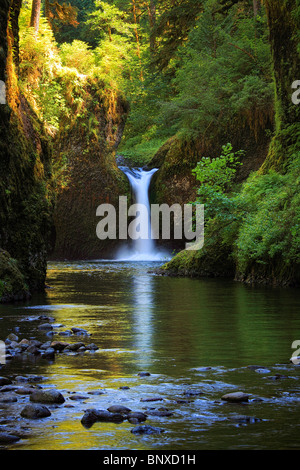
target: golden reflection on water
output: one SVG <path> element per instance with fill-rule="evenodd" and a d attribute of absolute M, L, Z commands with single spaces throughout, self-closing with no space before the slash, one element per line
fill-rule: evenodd
<path fill-rule="evenodd" d="M 43 387 L 54 387 L 62 392 L 66 400 L 65 404 L 52 408 L 52 416 L 38 422 L 27 423 L 32 429 L 32 437 L 15 444 L 12 448 L 39 449 L 177 449 L 226 448 L 246 444 L 261 448 L 268 444 L 277 422 L 279 430 L 286 421 L 287 407 L 280 402 L 270 402 L 264 407 L 253 405 L 244 410 L 220 406 L 219 400 L 224 393 L 241 387 L 267 400 L 279 394 L 288 400 L 290 425 L 280 436 L 284 442 L 294 442 L 293 426 L 297 424 L 295 413 L 299 391 L 299 374 L 290 382 L 268 381 L 247 368 L 248 364 L 261 363 L 266 366 L 273 366 L 277 362 L 288 363 L 291 342 L 300 334 L 299 294 L 278 290 L 252 289 L 227 281 L 179 279 L 152 276 L 148 272 L 149 266 L 111 263 L 84 262 L 80 263 L 50 263 L 48 274 L 49 288 L 45 297 L 37 299 L 15 309 L 8 307 L 7 321 L 19 315 L 22 320 L 39 315 L 49 315 L 55 318 L 55 341 L 94 343 L 100 348 L 96 351 L 77 354 L 58 354 L 53 363 L 37 362 L 27 367 L 26 372 L 44 376 Z M 127 421 L 120 424 L 96 423 L 89 429 L 84 428 L 80 421 L 87 408 L 107 409 L 111 404 L 122 404 L 136 411 L 164 406 L 174 411 L 174 416 L 170 418 L 149 417 L 148 424 L 164 428 L 166 432 L 158 436 L 133 436 L 130 431 L 134 426 Z M 238 429 L 228 422 L 228 413 L 255 413 L 266 419 L 260 425 Z M 204 395 L 182 404 L 173 401 L 175 397 L 185 398 L 183 392 L 188 387 L 200 387 Z M 88 336 L 60 336 L 60 332 L 68 330 L 76 326 L 87 330 Z M 141 397 L 163 396 L 163 401 L 151 404 L 143 403 Z M 70 400 L 73 393 L 88 395 L 87 399 L 76 401 Z M 18 325 L 32 331 L 32 322 L 24 321 Z M 150 371 L 150 377 L 138 377 L 139 371 Z M 25 373 L 23 366 L 14 373 L 21 375 Z M 211 368 L 206 371 L 200 371 L 207 366 Z M 295 392 L 295 397 L 290 391 L 291 387 Z"/>

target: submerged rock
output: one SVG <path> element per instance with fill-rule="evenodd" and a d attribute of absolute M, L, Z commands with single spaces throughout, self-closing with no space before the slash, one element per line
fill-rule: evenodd
<path fill-rule="evenodd" d="M 19 439 L 20 441 L 20 437 L 18 436 L 3 432 L 0 432 L 0 444 L 10 444 L 18 441 Z"/>
<path fill-rule="evenodd" d="M 141 426 L 137 426 L 131 430 L 131 433 L 136 434 L 144 434 L 148 435 L 153 434 L 159 434 L 165 431 L 164 430 L 164 429 L 159 428 L 148 425 L 139 425 Z"/>

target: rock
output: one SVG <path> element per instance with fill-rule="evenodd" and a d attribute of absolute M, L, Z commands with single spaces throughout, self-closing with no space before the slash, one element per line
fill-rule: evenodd
<path fill-rule="evenodd" d="M 36 356 L 41 354 L 41 352 L 37 346 L 33 344 L 34 345 L 30 345 L 26 350 L 26 353 L 33 354 L 31 355 L 36 355 Z"/>
<path fill-rule="evenodd" d="M 0 402 L 3 403 L 12 403 L 17 402 L 17 397 L 15 395 L 11 395 L 5 394 L 0 396 Z"/>
<path fill-rule="evenodd" d="M 119 413 L 123 415 L 128 415 L 131 411 L 130 409 L 124 406 L 120 405 L 113 405 L 109 407 L 108 410 L 109 411 L 112 413 Z"/>
<path fill-rule="evenodd" d="M 51 341 L 50 347 L 54 349 L 55 351 L 59 351 L 59 352 L 64 350 L 65 348 L 70 346 L 70 344 L 66 342 L 58 341 L 53 341 L 52 343 Z"/>
<path fill-rule="evenodd" d="M 76 342 L 78 343 L 69 344 L 67 348 L 69 349 L 67 350 L 74 351 L 78 351 L 80 348 L 85 346 L 84 343 L 80 342 Z"/>
<path fill-rule="evenodd" d="M 148 402 L 161 401 L 164 399 L 161 397 L 147 397 L 145 398 L 141 398 L 141 400 L 139 401 L 144 402 Z"/>
<path fill-rule="evenodd" d="M 39 331 L 40 330 L 53 330 L 53 326 L 49 323 L 45 323 L 38 326 Z"/>
<path fill-rule="evenodd" d="M 8 385 L 12 383 L 13 382 L 9 379 L 5 377 L 0 377 L 0 386 L 2 387 L 4 385 Z"/>
<path fill-rule="evenodd" d="M 39 319 L 37 320 L 46 322 L 50 323 L 48 322 L 54 322 L 55 320 L 55 318 L 53 317 L 48 316 L 44 315 L 42 315 L 37 318 Z"/>
<path fill-rule="evenodd" d="M 82 400 L 89 399 L 89 397 L 85 395 L 75 394 L 73 395 L 72 395 L 69 397 L 71 401 L 72 400 L 77 401 L 78 399 L 78 401 Z"/>
<path fill-rule="evenodd" d="M 122 390 L 128 390 L 131 388 L 128 386 L 120 386 L 119 389 Z"/>
<path fill-rule="evenodd" d="M 33 404 L 29 403 L 25 407 L 21 412 L 21 416 L 25 418 L 32 419 L 38 419 L 46 417 L 49 417 L 51 414 L 50 410 L 44 405 L 37 404 Z"/>
<path fill-rule="evenodd" d="M 95 351 L 99 349 L 99 348 L 96 344 L 92 343 L 87 345 L 86 344 L 86 349 L 93 351 Z"/>
<path fill-rule="evenodd" d="M 203 392 L 200 390 L 194 390 L 191 389 L 184 391 L 184 395 L 189 397 L 203 395 Z"/>
<path fill-rule="evenodd" d="M 151 416 L 164 417 L 172 416 L 174 413 L 168 410 L 151 410 L 146 413 Z"/>
<path fill-rule="evenodd" d="M 64 403 L 65 400 L 62 394 L 58 391 L 53 389 L 48 389 L 50 390 L 37 390 L 33 392 L 30 396 L 30 401 L 35 402 L 41 403 L 56 404 L 60 404 Z"/>
<path fill-rule="evenodd" d="M 136 424 L 141 422 L 146 421 L 147 417 L 148 416 L 144 413 L 140 412 L 130 412 L 127 416 L 128 421 L 133 424 Z"/>
<path fill-rule="evenodd" d="M 10 385 L 5 385 L 0 388 L 0 392 L 9 392 L 14 391 L 19 387 L 16 385 L 8 384 Z"/>
<path fill-rule="evenodd" d="M 17 389 L 15 393 L 19 395 L 29 395 L 33 393 L 36 389 L 32 387 L 21 387 Z"/>
<path fill-rule="evenodd" d="M 8 335 L 6 339 L 10 341 L 13 341 L 18 342 L 19 340 L 18 336 L 13 333 L 12 333 Z"/>
<path fill-rule="evenodd" d="M 236 402 L 234 403 L 241 402 L 247 402 L 249 398 L 249 395 L 244 393 L 245 392 L 234 392 L 225 395 L 221 397 L 222 400 L 230 402 Z"/>
<path fill-rule="evenodd" d="M 74 334 L 77 335 L 89 335 L 87 331 L 86 330 L 82 328 L 72 327 L 71 329 Z"/>
<path fill-rule="evenodd" d="M 111 422 L 120 423 L 124 421 L 124 416 L 118 413 L 112 413 L 106 410 L 89 409 L 87 410 L 86 410 L 84 415 L 81 420 L 82 425 L 87 428 L 91 427 L 95 422 Z"/>
<path fill-rule="evenodd" d="M 44 351 L 43 351 L 41 355 L 42 355 L 42 357 L 46 359 L 51 360 L 55 359 L 55 349 L 50 347 L 48 348 Z"/>
<path fill-rule="evenodd" d="M 264 369 L 264 368 L 263 366 L 255 365 L 250 365 L 248 366 L 247 367 L 247 368 L 253 370 L 260 369 Z"/>
<path fill-rule="evenodd" d="M 143 425 L 135 427 L 131 431 L 131 433 L 136 434 L 148 434 L 146 435 L 155 434 L 159 434 L 163 432 L 164 432 L 164 430 L 160 428 L 153 427 L 149 425 Z"/>
<path fill-rule="evenodd" d="M 20 441 L 20 437 L 18 436 L 3 432 L 0 432 L 0 444 L 10 444 L 18 441 L 19 439 Z"/>
<path fill-rule="evenodd" d="M 227 419 L 231 419 L 229 420 L 236 422 L 240 424 L 250 424 L 258 422 L 262 421 L 261 420 L 257 418 L 248 416 L 234 416 Z"/>
<path fill-rule="evenodd" d="M 63 331 L 59 332 L 59 335 L 62 336 L 72 336 L 72 334 L 73 334 L 71 330 L 65 330 L 67 331 Z"/>
<path fill-rule="evenodd" d="M 149 376 L 152 375 L 148 372 L 140 372 L 139 371 L 138 376 L 143 377 Z"/>

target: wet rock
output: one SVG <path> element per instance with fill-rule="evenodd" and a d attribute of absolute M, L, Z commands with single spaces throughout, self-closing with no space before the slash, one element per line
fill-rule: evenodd
<path fill-rule="evenodd" d="M 143 377 L 149 376 L 152 375 L 148 372 L 140 372 L 139 371 L 138 376 Z"/>
<path fill-rule="evenodd" d="M 32 394 L 35 390 L 35 388 L 31 387 L 21 387 L 17 389 L 15 393 L 19 395 L 28 395 Z"/>
<path fill-rule="evenodd" d="M 220 398 L 223 400 L 229 402 L 237 403 L 240 402 L 248 402 L 249 396 L 249 395 L 243 392 L 235 392 L 227 394 L 226 394 Z"/>
<path fill-rule="evenodd" d="M 48 316 L 44 315 L 42 315 L 38 317 L 39 322 L 40 321 L 49 322 L 54 322 L 55 320 L 55 318 L 53 317 Z"/>
<path fill-rule="evenodd" d="M 75 394 L 73 396 L 72 394 L 69 398 L 71 399 L 69 400 L 79 401 L 89 399 L 89 397 L 85 395 Z"/>
<path fill-rule="evenodd" d="M 109 411 L 112 413 L 119 413 L 123 415 L 128 415 L 131 411 L 132 410 L 124 406 L 120 405 L 113 405 L 109 407 L 108 410 Z"/>
<path fill-rule="evenodd" d="M 65 330 L 67 331 L 63 331 L 59 332 L 59 335 L 62 336 L 72 336 L 72 334 L 73 334 L 71 330 Z"/>
<path fill-rule="evenodd" d="M 184 390 L 184 395 L 188 397 L 199 396 L 199 395 L 203 395 L 203 392 L 201 390 L 197 390 L 189 389 L 185 391 Z"/>
<path fill-rule="evenodd" d="M 276 375 L 270 377 L 268 378 L 272 380 L 287 379 L 288 377 L 289 376 L 279 374 L 274 374 Z"/>
<path fill-rule="evenodd" d="M 144 402 L 150 402 L 159 401 L 163 401 L 163 398 L 161 397 L 144 397 L 146 398 L 141 398 L 141 400 L 139 401 Z"/>
<path fill-rule="evenodd" d="M 99 349 L 99 348 L 96 344 L 92 343 L 87 345 L 86 344 L 86 349 L 88 350 L 95 351 Z"/>
<path fill-rule="evenodd" d="M 59 391 L 52 389 L 48 390 L 37 390 L 33 392 L 30 396 L 30 401 L 35 402 L 41 403 L 56 404 L 60 404 L 64 403 L 65 400 L 63 396 Z"/>
<path fill-rule="evenodd" d="M 142 434 L 150 435 L 151 434 L 160 434 L 165 431 L 164 430 L 164 429 L 159 428 L 148 425 L 139 425 L 141 426 L 137 426 L 131 430 L 131 433 L 139 435 Z"/>
<path fill-rule="evenodd" d="M 14 395 L 5 394 L 0 396 L 0 402 L 3 403 L 12 403 L 17 402 L 17 397 Z"/>
<path fill-rule="evenodd" d="M 89 410 L 86 410 L 84 415 L 81 420 L 82 425 L 87 428 L 91 427 L 94 423 L 99 422 L 109 422 L 120 423 L 124 421 L 124 416 L 118 413 L 112 413 L 107 410 L 87 409 Z"/>
<path fill-rule="evenodd" d="M 119 389 L 122 390 L 128 390 L 131 388 L 128 386 L 120 386 Z"/>
<path fill-rule="evenodd" d="M 12 382 L 11 380 L 5 377 L 0 377 L 0 387 L 2 387 L 2 386 L 11 384 Z"/>
<path fill-rule="evenodd" d="M 5 385 L 0 388 L 0 392 L 2 392 L 2 393 L 15 391 L 18 387 L 19 386 L 15 385 L 9 384 L 10 385 Z"/>
<path fill-rule="evenodd" d="M 271 370 L 266 368 L 258 368 L 254 370 L 256 371 L 254 372 L 262 374 L 266 374 L 271 372 Z"/>
<path fill-rule="evenodd" d="M 50 347 L 48 348 L 44 351 L 41 353 L 42 357 L 48 360 L 52 360 L 55 359 L 55 349 Z"/>
<path fill-rule="evenodd" d="M 25 407 L 21 412 L 21 416 L 25 418 L 32 419 L 38 419 L 46 417 L 49 417 L 51 414 L 50 410 L 44 405 L 28 403 Z"/>
<path fill-rule="evenodd" d="M 86 330 L 82 328 L 74 327 L 72 327 L 71 330 L 75 335 L 89 335 L 87 331 L 88 330 Z"/>
<path fill-rule="evenodd" d="M 249 416 L 232 416 L 234 417 L 229 417 L 228 419 L 239 424 L 251 424 L 262 421 L 258 418 L 253 417 Z"/>
<path fill-rule="evenodd" d="M 68 350 L 73 351 L 78 351 L 80 348 L 85 346 L 84 343 L 80 342 L 76 342 L 78 343 L 69 344 L 67 347 Z"/>
<path fill-rule="evenodd" d="M 141 422 L 143 422 L 147 420 L 147 416 L 145 413 L 139 412 L 130 412 L 127 416 L 128 421 L 132 424 L 137 424 Z"/>
<path fill-rule="evenodd" d="M 41 352 L 39 348 L 35 345 L 33 345 L 35 344 L 31 345 L 26 349 L 26 353 L 31 354 L 37 356 L 41 354 Z"/>
<path fill-rule="evenodd" d="M 146 413 L 151 416 L 164 417 L 168 417 L 173 415 L 174 413 L 168 410 L 150 410 L 150 411 Z"/>
<path fill-rule="evenodd" d="M 12 333 L 8 335 L 6 339 L 9 341 L 13 341 L 18 342 L 19 340 L 18 336 L 13 333 Z"/>
<path fill-rule="evenodd" d="M 53 326 L 49 323 L 45 323 L 38 326 L 39 331 L 40 330 L 53 330 Z"/>
<path fill-rule="evenodd" d="M 3 432 L 0 432 L 0 444 L 11 444 L 20 440 L 20 437 L 18 436 Z"/>
<path fill-rule="evenodd" d="M 265 369 L 264 368 L 263 366 L 255 365 L 250 365 L 246 367 L 251 370 L 261 369 Z"/>
<path fill-rule="evenodd" d="M 62 352 L 65 348 L 70 346 L 70 344 L 66 342 L 58 341 L 53 341 L 52 343 L 51 341 L 50 347 L 54 349 L 56 351 Z"/>

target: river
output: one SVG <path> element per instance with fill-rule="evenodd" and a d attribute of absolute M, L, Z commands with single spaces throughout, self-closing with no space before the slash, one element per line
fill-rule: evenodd
<path fill-rule="evenodd" d="M 13 415 L 17 425 L 30 430 L 30 435 L 9 447 L 14 450 L 63 450 L 128 450 L 299 449 L 300 366 L 290 362 L 293 341 L 300 340 L 299 290 L 252 287 L 224 279 L 194 279 L 157 276 L 150 271 L 160 263 L 146 262 L 99 261 L 49 262 L 47 283 L 50 287 L 44 295 L 35 296 L 29 302 L 0 306 L 1 328 L 1 341 L 14 331 L 20 339 L 34 337 L 44 342 L 50 339 L 46 332 L 38 329 L 40 315 L 49 315 L 54 318 L 52 340 L 93 342 L 100 348 L 94 352 L 72 353 L 57 353 L 54 361 L 24 355 L 12 358 L 0 370 L 0 375 L 13 378 L 36 375 L 41 377 L 40 386 L 47 389 L 54 387 L 64 395 L 66 403 L 50 407 L 51 417 L 31 421 L 20 416 L 20 411 L 29 400 L 29 396 L 19 396 L 16 403 L 0 403 L 0 421 L 3 429 Z M 120 424 L 97 422 L 87 430 L 80 421 L 87 408 L 105 409 L 114 404 L 122 404 L 133 410 L 149 413 L 146 424 L 165 430 L 161 434 L 137 435 L 130 433 L 135 426 L 126 420 Z M 222 399 L 223 394 L 242 390 L 250 396 L 247 403 L 230 404 Z M 89 337 L 65 336 L 60 334 L 73 327 L 83 328 L 89 333 Z M 166 409 L 174 413 L 169 416 L 156 416 L 151 412 Z M 87 399 L 71 400 L 74 392 L 85 395 Z M 160 398 L 156 401 L 140 401 L 150 398 Z M 149 372 L 148 376 L 140 376 L 139 372 Z"/>

